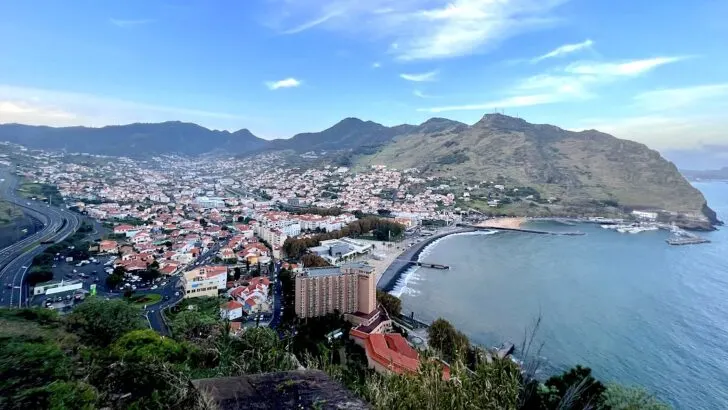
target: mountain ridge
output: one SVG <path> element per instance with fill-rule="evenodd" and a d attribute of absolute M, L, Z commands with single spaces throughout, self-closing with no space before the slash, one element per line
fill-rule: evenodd
<path fill-rule="evenodd" d="M 477 183 L 487 180 L 501 180 L 512 186 L 532 187 L 546 196 L 557 198 L 564 204 L 563 213 L 571 212 L 570 206 L 585 206 L 593 202 L 618 203 L 622 208 L 645 209 L 662 209 L 693 218 L 704 218 L 711 223 L 717 223 L 714 212 L 709 209 L 702 194 L 688 183 L 673 164 L 643 144 L 618 138 L 596 130 L 573 132 L 548 124 L 532 124 L 523 119 L 499 114 L 486 114 L 472 126 L 444 118 L 431 118 L 418 125 L 403 124 L 391 127 L 349 116 L 323 131 L 299 133 L 288 139 L 263 140 L 244 128 L 235 132 L 211 130 L 196 124 L 177 121 L 106 126 L 98 128 L 29 126 L 20 124 L 0 125 L 0 139 L 36 148 L 98 154 L 136 156 L 171 153 L 194 155 L 215 153 L 251 155 L 268 151 L 289 150 L 300 155 L 310 151 L 339 153 L 339 164 L 358 167 L 381 164 L 400 169 L 417 168 L 429 175 Z"/>

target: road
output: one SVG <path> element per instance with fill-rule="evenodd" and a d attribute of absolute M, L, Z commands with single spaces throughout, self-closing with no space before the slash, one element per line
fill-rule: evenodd
<path fill-rule="evenodd" d="M 38 220 L 43 224 L 43 229 L 0 250 L 0 282 L 2 286 L 0 290 L 0 306 L 17 307 L 25 306 L 29 289 L 25 283 L 25 277 L 35 256 L 43 252 L 47 245 L 39 245 L 39 241 L 61 241 L 76 231 L 80 225 L 80 218 L 68 210 L 48 205 L 44 203 L 30 200 L 19 197 L 15 191 L 18 183 L 18 178 L 6 170 L 1 170 L 0 175 L 3 180 L 0 187 L 3 199 L 22 208 L 25 214 Z"/>
<path fill-rule="evenodd" d="M 153 290 L 147 290 L 139 292 L 135 292 L 135 294 L 153 293 L 160 293 L 163 297 L 162 301 L 156 304 L 147 306 L 143 313 L 151 329 L 155 330 L 162 335 L 169 336 L 171 333 L 166 323 L 163 318 L 163 310 L 167 309 L 179 303 L 184 297 L 184 291 L 182 283 L 182 276 L 188 271 L 208 263 L 215 257 L 221 246 L 221 242 L 218 241 L 206 251 L 199 256 L 196 263 L 191 264 L 178 274 L 169 278 L 166 286 Z"/>

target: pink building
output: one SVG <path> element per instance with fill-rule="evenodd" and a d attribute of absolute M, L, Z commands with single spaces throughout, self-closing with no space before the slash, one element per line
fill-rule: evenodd
<path fill-rule="evenodd" d="M 337 311 L 341 313 L 357 313 L 368 314 L 376 310 L 376 281 L 374 268 L 364 263 L 355 263 L 336 267 L 316 268 L 306 269 L 295 277 L 295 310 L 297 315 L 302 318 L 322 316 Z"/>

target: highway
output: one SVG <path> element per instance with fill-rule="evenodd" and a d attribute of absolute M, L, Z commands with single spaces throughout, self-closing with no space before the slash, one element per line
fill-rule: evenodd
<path fill-rule="evenodd" d="M 65 209 L 59 208 L 40 202 L 30 200 L 19 197 L 15 191 L 18 183 L 18 178 L 7 170 L 1 170 L 0 176 L 3 180 L 0 184 L 0 190 L 3 199 L 20 207 L 27 216 L 37 219 L 43 224 L 43 229 L 7 247 L 0 250 L 0 306 L 13 307 L 23 307 L 27 302 L 28 288 L 25 282 L 25 277 L 30 268 L 33 258 L 42 252 L 48 246 L 39 244 L 40 241 L 61 241 L 75 232 L 81 224 L 80 217 Z"/>

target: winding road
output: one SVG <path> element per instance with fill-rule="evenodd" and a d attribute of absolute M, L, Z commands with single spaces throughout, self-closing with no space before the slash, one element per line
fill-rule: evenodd
<path fill-rule="evenodd" d="M 0 306 L 15 307 L 24 307 L 27 303 L 28 287 L 25 283 L 25 277 L 35 256 L 41 253 L 48 246 L 39 244 L 43 241 L 61 241 L 75 232 L 79 228 L 81 222 L 78 216 L 68 210 L 51 206 L 47 204 L 22 198 L 17 195 L 16 190 L 18 182 L 18 178 L 6 169 L 0 171 L 0 176 L 3 180 L 0 184 L 0 196 L 4 200 L 20 207 L 27 216 L 37 219 L 43 224 L 43 228 L 37 232 L 0 250 L 0 282 L 2 286 L 0 290 Z"/>

